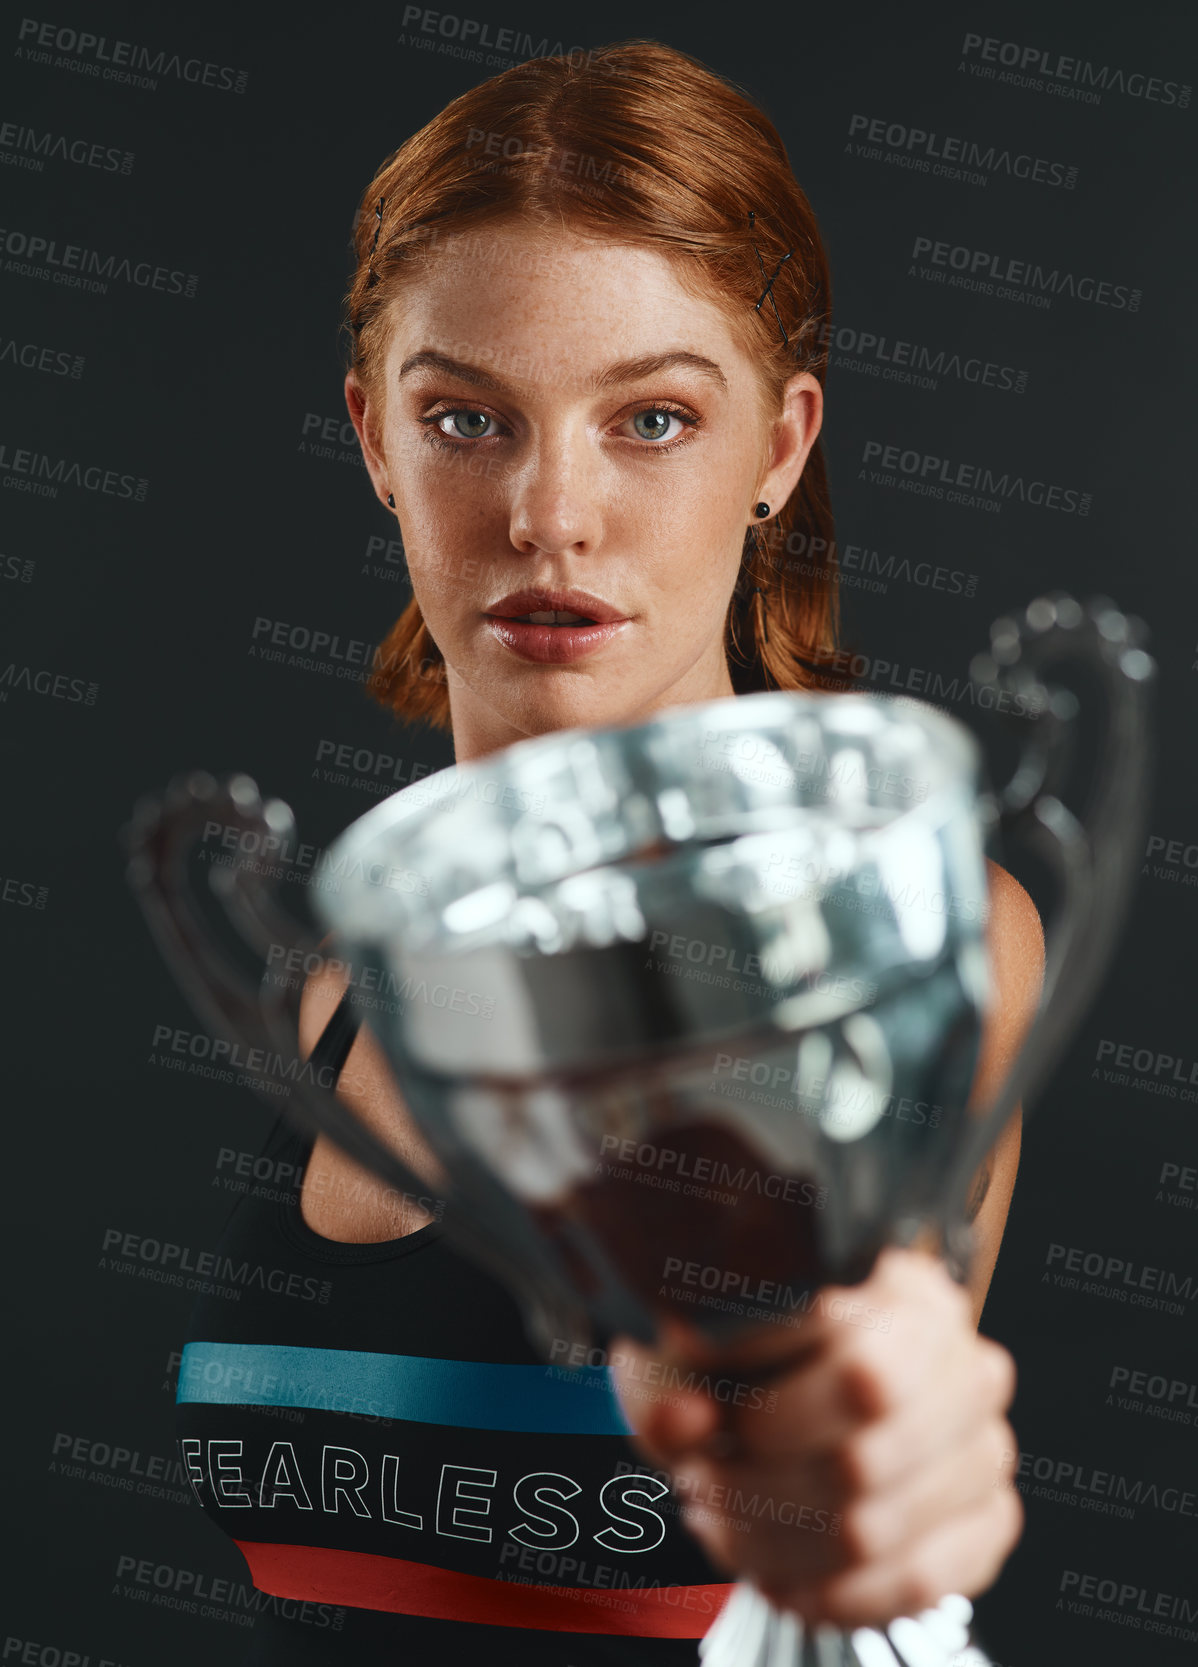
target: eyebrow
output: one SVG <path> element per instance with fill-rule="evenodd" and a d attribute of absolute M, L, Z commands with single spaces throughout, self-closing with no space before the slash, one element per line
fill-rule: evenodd
<path fill-rule="evenodd" d="M 646 355 L 613 363 L 590 379 L 592 391 L 601 391 L 627 382 L 643 380 L 676 368 L 692 370 L 712 381 L 724 392 L 729 391 L 726 379 L 717 362 L 698 354 L 682 350 Z M 429 368 L 439 370 L 469 384 L 499 391 L 505 388 L 503 381 L 484 369 L 431 350 L 424 350 L 409 356 L 399 368 L 399 379 L 418 369 Z"/>

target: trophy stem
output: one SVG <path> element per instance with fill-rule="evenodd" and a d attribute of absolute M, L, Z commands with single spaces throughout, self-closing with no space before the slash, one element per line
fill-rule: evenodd
<path fill-rule="evenodd" d="M 884 1629 L 861 1627 L 850 1632 L 826 1626 L 807 1628 L 795 1614 L 777 1610 L 749 1581 L 739 1581 L 716 1621 L 698 1645 L 702 1667 L 967 1667 L 993 1667 L 971 1634 L 972 1605 L 961 1595 L 947 1595 L 939 1604 L 915 1617 L 899 1617 Z"/>

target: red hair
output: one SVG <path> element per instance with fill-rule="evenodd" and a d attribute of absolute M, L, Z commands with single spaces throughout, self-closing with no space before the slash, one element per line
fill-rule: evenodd
<path fill-rule="evenodd" d="M 587 53 L 535 59 L 512 68 L 458 96 L 382 163 L 361 199 L 354 234 L 356 268 L 345 298 L 344 323 L 352 344 L 350 365 L 369 404 L 379 408 L 390 311 L 411 275 L 442 241 L 504 218 L 524 216 L 654 249 L 672 259 L 683 287 L 722 306 L 738 342 L 757 364 L 767 411 L 780 414 L 786 380 L 802 370 L 825 382 L 831 303 L 829 269 L 814 212 L 793 174 L 774 124 L 741 91 L 690 56 L 651 40 L 631 40 Z M 724 637 L 735 692 L 824 686 L 821 665 L 835 649 L 838 625 L 834 532 L 823 451 L 816 440 L 794 493 L 764 528 L 747 529 L 741 574 L 730 600 Z M 451 728 L 444 662 L 413 599 L 386 637 L 366 688 L 403 719 Z M 765 631 L 754 592 L 766 603 Z M 781 551 L 799 551 L 798 561 L 782 561 Z"/>

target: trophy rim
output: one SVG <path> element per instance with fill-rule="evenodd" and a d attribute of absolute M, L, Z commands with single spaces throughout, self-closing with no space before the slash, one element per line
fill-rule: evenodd
<path fill-rule="evenodd" d="M 888 818 L 887 825 L 918 811 L 925 815 L 963 775 L 976 784 L 980 776 L 981 750 L 977 739 L 960 720 L 925 701 L 906 695 L 891 696 L 873 691 L 798 691 L 768 690 L 706 702 L 685 703 L 663 708 L 644 721 L 626 725 L 576 726 L 526 738 L 498 751 L 460 765 L 455 764 L 398 790 L 354 819 L 326 848 L 323 861 L 335 867 L 401 825 L 415 837 L 448 809 L 453 812 L 471 785 L 485 784 L 528 794 L 527 768 L 560 753 L 564 757 L 581 741 L 590 747 L 596 769 L 613 757 L 639 757 L 652 765 L 651 749 L 701 736 L 703 728 L 754 729 L 753 715 L 773 706 L 797 719 L 802 713 L 846 712 L 866 706 L 876 712 L 892 713 L 895 709 L 922 727 L 932 741 L 945 778 L 923 799 Z M 792 805 L 780 824 L 811 807 Z M 633 860 L 636 852 L 628 850 L 622 860 Z"/>

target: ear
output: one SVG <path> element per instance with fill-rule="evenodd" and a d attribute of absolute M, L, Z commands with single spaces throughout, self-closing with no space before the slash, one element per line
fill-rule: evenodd
<path fill-rule="evenodd" d="M 782 411 L 775 420 L 765 461 L 766 469 L 756 496 L 776 509 L 786 503 L 797 485 L 809 454 L 820 432 L 823 413 L 823 390 L 817 378 L 809 372 L 801 372 L 789 379 L 784 390 Z"/>
<path fill-rule="evenodd" d="M 359 439 L 363 455 L 376 495 L 386 508 L 387 495 L 392 491 L 385 459 L 379 444 L 381 425 L 378 419 L 379 414 L 372 409 L 354 374 L 352 370 L 346 376 L 344 390 L 349 415 Z"/>

